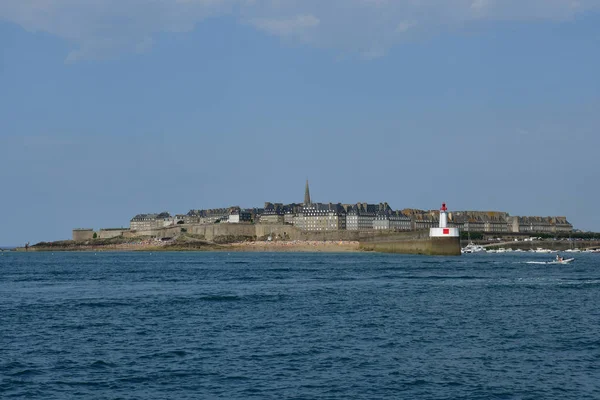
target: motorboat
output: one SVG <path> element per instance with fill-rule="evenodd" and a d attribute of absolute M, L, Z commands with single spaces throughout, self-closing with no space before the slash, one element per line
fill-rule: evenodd
<path fill-rule="evenodd" d="M 566 259 L 558 260 L 556 259 L 552 261 L 527 261 L 526 264 L 538 264 L 542 265 L 557 264 L 568 264 L 574 261 L 576 259 L 572 258 L 568 258 L 570 259 Z"/>
<path fill-rule="evenodd" d="M 567 264 L 575 260 L 573 259 L 575 258 L 570 258 L 568 259 L 562 259 L 558 260 L 558 259 L 551 262 L 549 263 L 552 264 Z"/>
<path fill-rule="evenodd" d="M 461 253 L 466 254 L 482 252 L 486 251 L 485 250 L 484 246 L 474 244 L 473 242 L 469 242 L 469 244 L 462 249 L 461 248 Z"/>

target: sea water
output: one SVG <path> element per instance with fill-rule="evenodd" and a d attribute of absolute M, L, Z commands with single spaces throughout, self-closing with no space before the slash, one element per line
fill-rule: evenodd
<path fill-rule="evenodd" d="M 571 265 L 538 265 L 525 263 L 553 256 L 530 254 L 475 254 L 452 258 L 373 254 L 221 253 L 6 253 L 0 257 L 0 398 L 49 399 L 82 398 L 169 399 L 456 399 L 571 399 L 600 398 L 600 254 L 580 254 Z"/>

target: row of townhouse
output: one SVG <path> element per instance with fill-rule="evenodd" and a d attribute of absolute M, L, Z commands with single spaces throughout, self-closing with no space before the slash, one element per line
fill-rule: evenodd
<path fill-rule="evenodd" d="M 294 224 L 294 219 L 303 206 L 295 203 L 289 204 L 266 202 L 262 213 L 258 219 L 259 222 L 265 224 L 281 224 L 285 223 L 290 224 Z"/>
<path fill-rule="evenodd" d="M 507 233 L 512 232 L 507 221 L 508 213 L 491 211 L 492 212 L 470 211 L 458 211 L 449 213 L 449 222 L 455 227 L 457 227 L 463 231 L 470 232 L 493 233 Z"/>
<path fill-rule="evenodd" d="M 511 216 L 507 213 L 494 211 L 489 212 L 475 211 L 458 211 L 448 213 L 448 221 L 451 226 L 457 227 L 463 231 L 468 232 L 495 233 L 499 234 L 514 233 L 552 233 L 573 232 L 573 227 L 564 216 L 550 217 Z M 430 215 L 433 220 L 438 221 L 440 212 L 434 211 L 427 212 L 423 210 L 423 214 Z"/>
<path fill-rule="evenodd" d="M 353 205 L 345 205 L 344 209 L 346 212 L 346 229 L 349 230 L 361 231 L 374 229 L 374 222 L 378 215 L 383 215 L 392 211 L 387 203 L 374 204 L 360 203 Z"/>
<path fill-rule="evenodd" d="M 156 214 L 138 214 L 130 222 L 130 230 L 135 231 L 144 231 L 161 228 L 176 224 L 250 223 L 275 224 L 291 224 L 302 230 L 309 231 L 351 230 L 358 231 L 381 230 L 406 231 L 428 229 L 439 225 L 439 210 L 429 210 L 405 209 L 401 211 L 393 211 L 387 203 L 374 204 L 360 203 L 355 204 L 325 203 L 296 204 L 266 203 L 264 208 L 243 209 L 235 207 L 205 210 L 192 210 L 186 214 L 173 217 L 167 212 Z M 503 212 L 457 211 L 448 213 L 448 225 L 469 232 L 496 233 L 550 233 L 573 232 L 573 227 L 565 217 L 524 217 L 512 216 Z"/>
<path fill-rule="evenodd" d="M 373 230 L 378 230 L 408 231 L 412 230 L 412 221 L 410 217 L 406 215 L 399 211 L 390 211 L 392 212 L 378 214 L 373 221 Z"/>
<path fill-rule="evenodd" d="M 174 220 L 168 212 L 163 212 L 161 213 L 139 214 L 134 217 L 130 220 L 130 230 L 135 231 L 146 231 L 155 229 L 159 229 L 167 226 L 172 225 Z"/>
<path fill-rule="evenodd" d="M 349 204 L 333 203 L 316 203 L 298 204 L 294 203 L 285 205 L 280 203 L 265 203 L 264 213 L 260 216 L 259 223 L 268 224 L 285 223 L 292 224 L 301 230 L 310 231 L 349 230 L 359 231 L 382 230 L 412 230 L 411 219 L 397 211 L 392 211 L 387 203 L 372 204 L 364 203 Z M 309 196 L 305 197 L 310 201 Z"/>
<path fill-rule="evenodd" d="M 256 220 L 262 213 L 262 209 L 242 209 L 239 207 L 224 208 L 204 210 L 191 210 L 186 214 L 179 214 L 173 217 L 167 212 L 150 214 L 138 214 L 130 220 L 130 230 L 135 231 L 144 231 L 163 228 L 174 225 L 183 224 L 203 224 L 226 223 L 250 223 Z"/>
<path fill-rule="evenodd" d="M 302 230 L 311 231 L 346 230 L 360 231 L 383 230 L 408 231 L 413 229 L 412 222 L 408 216 L 399 211 L 393 211 L 387 203 L 373 204 L 361 203 L 353 204 L 311 203 L 303 206 L 299 211 L 293 222 L 296 227 Z"/>
<path fill-rule="evenodd" d="M 185 215 L 178 216 L 178 222 L 181 221 L 186 224 L 210 224 L 219 222 L 223 222 L 228 220 L 229 216 L 237 207 L 230 207 L 228 208 L 224 208 L 201 210 L 191 210 Z"/>
<path fill-rule="evenodd" d="M 554 217 L 540 217 L 534 216 L 532 217 L 509 217 L 508 222 L 512 232 L 529 233 L 554 233 L 573 232 L 573 227 L 564 216 Z"/>
<path fill-rule="evenodd" d="M 330 203 L 326 204 L 322 203 L 316 203 L 312 204 L 309 204 L 302 207 L 294 220 L 294 225 L 301 230 L 310 231 L 321 231 L 346 230 L 346 214 L 341 204 L 336 204 Z"/>

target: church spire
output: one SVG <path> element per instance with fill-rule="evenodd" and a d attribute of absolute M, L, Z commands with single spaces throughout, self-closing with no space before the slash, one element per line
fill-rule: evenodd
<path fill-rule="evenodd" d="M 304 205 L 310 205 L 311 203 L 308 179 L 306 182 L 304 200 Z"/>

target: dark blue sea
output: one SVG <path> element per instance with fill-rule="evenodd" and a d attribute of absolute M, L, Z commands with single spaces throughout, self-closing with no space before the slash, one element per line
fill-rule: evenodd
<path fill-rule="evenodd" d="M 600 254 L 579 254 L 572 265 L 526 264 L 530 261 L 548 261 L 553 255 L 521 254 L 476 254 L 453 258 L 442 258 L 378 254 L 216 253 L 0 253 L 0 398 L 41 399 L 559 399 L 600 399 Z"/>

